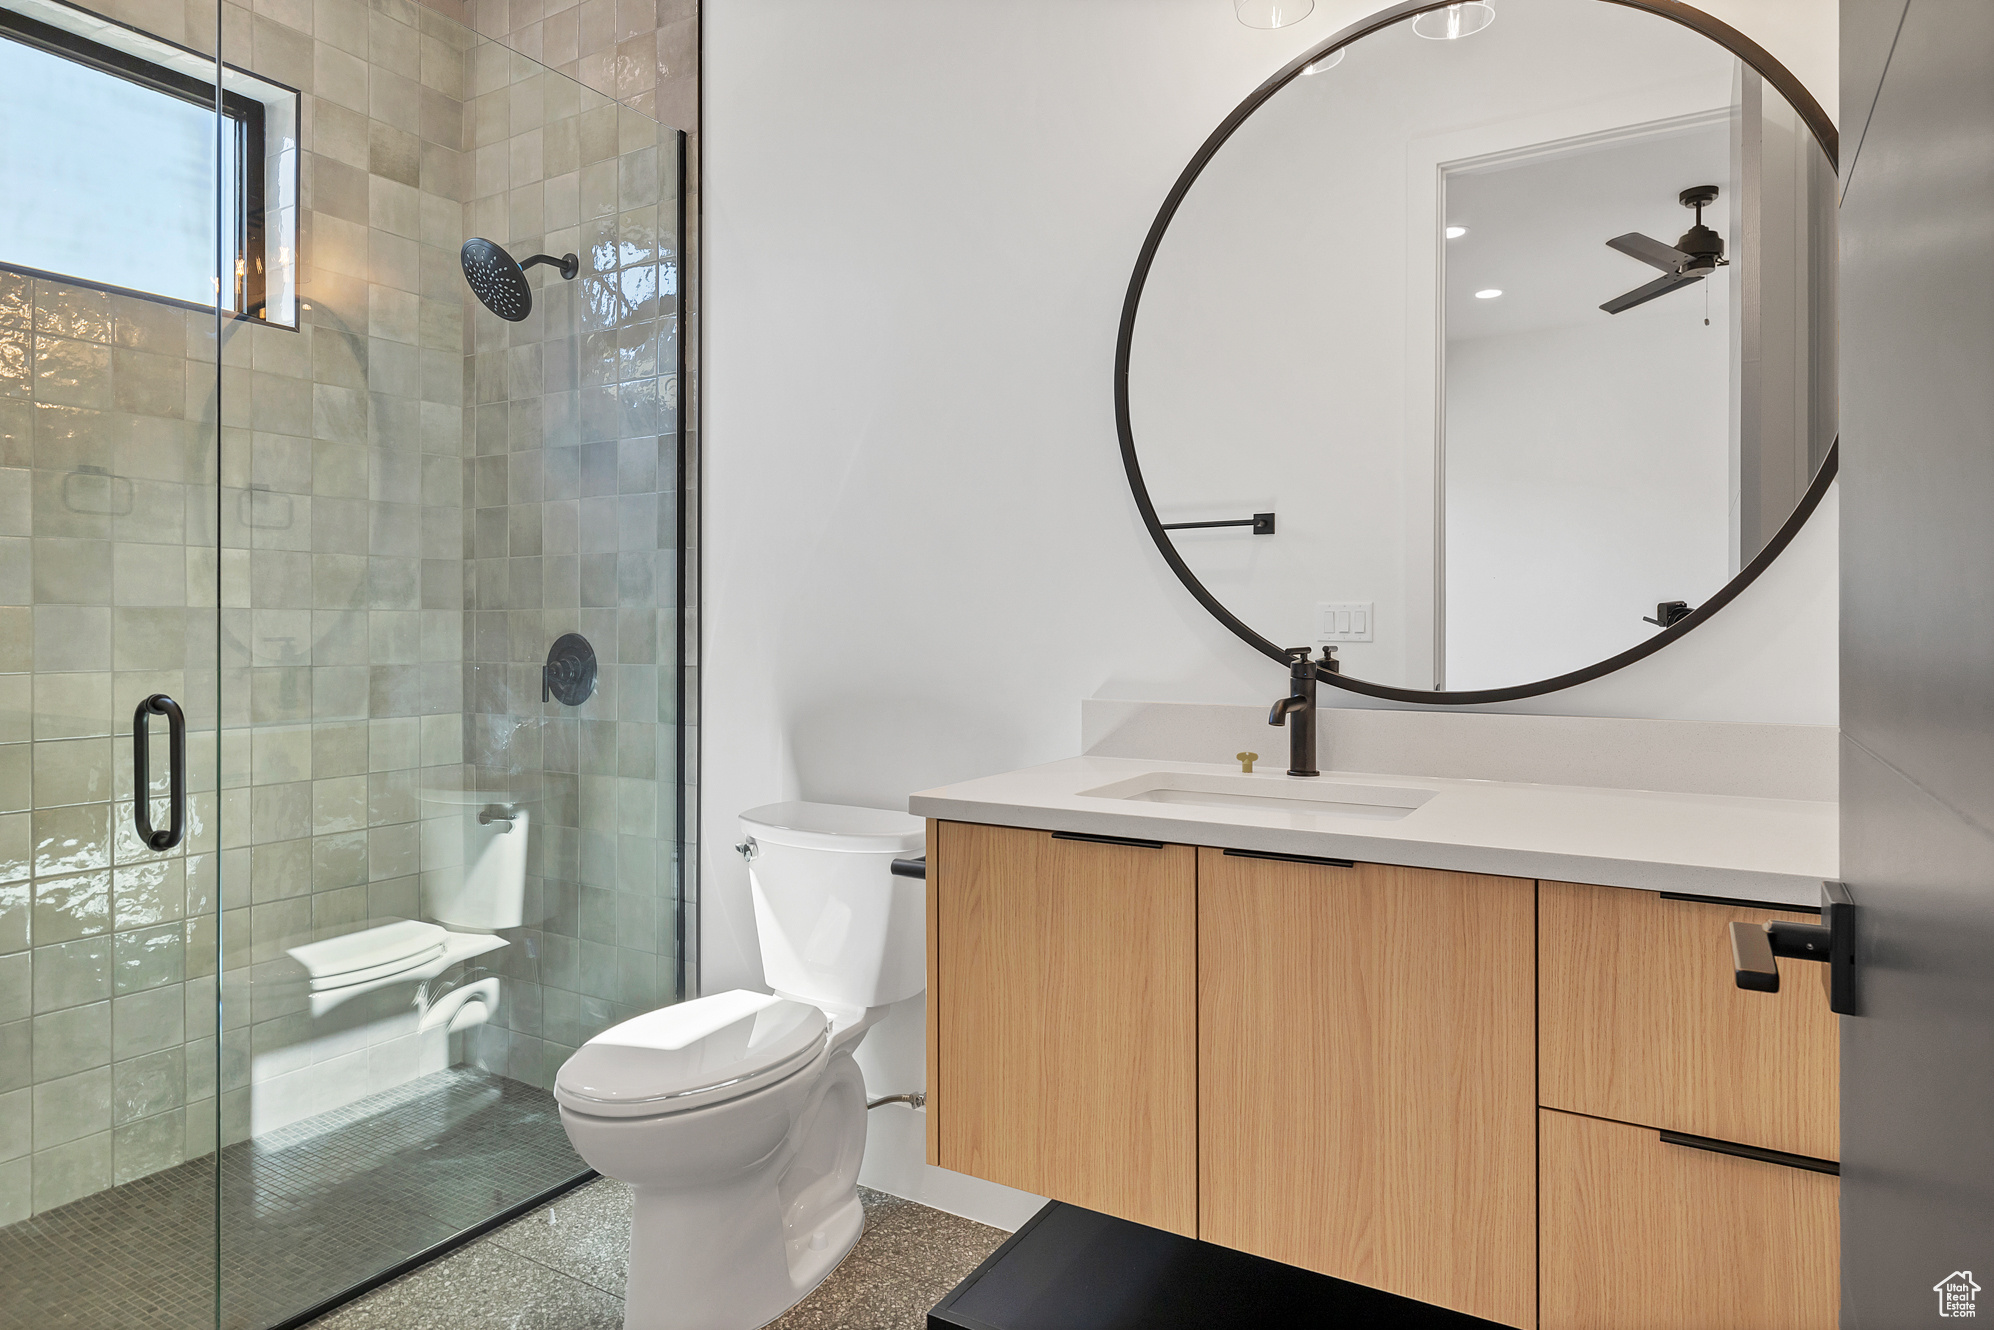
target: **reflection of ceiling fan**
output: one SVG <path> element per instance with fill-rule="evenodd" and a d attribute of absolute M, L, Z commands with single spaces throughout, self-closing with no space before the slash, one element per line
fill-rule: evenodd
<path fill-rule="evenodd" d="M 1637 232 L 1622 235 L 1605 241 L 1608 246 L 1663 271 L 1665 275 L 1602 304 L 1599 308 L 1610 314 L 1618 314 L 1682 286 L 1701 280 L 1717 267 L 1727 265 L 1722 237 L 1702 223 L 1701 210 L 1719 196 L 1719 186 L 1703 185 L 1683 190 L 1678 198 L 1683 206 L 1695 209 L 1696 223 L 1672 246 Z"/>

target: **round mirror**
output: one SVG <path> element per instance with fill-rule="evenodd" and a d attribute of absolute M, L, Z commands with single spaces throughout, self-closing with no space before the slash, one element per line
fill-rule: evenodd
<path fill-rule="evenodd" d="M 1779 553 L 1817 503 L 1835 468 L 1835 132 L 1792 75 L 1738 32 L 1673 0 L 1492 0 L 1476 5 L 1408 4 L 1381 13 L 1308 52 L 1258 89 L 1208 140 L 1172 190 L 1143 247 L 1125 307 L 1115 378 L 1123 454 L 1138 504 L 1166 559 L 1210 610 L 1260 651 L 1329 646 L 1341 672 L 1324 679 L 1372 695 L 1431 702 L 1495 701 L 1562 688 L 1628 664 L 1703 623 Z"/>

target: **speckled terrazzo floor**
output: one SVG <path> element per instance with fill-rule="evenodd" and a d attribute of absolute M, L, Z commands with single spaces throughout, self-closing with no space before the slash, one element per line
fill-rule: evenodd
<path fill-rule="evenodd" d="M 605 1178 L 584 1186 L 513 1223 L 312 1323 L 311 1330 L 414 1330 L 443 1326 L 466 1330 L 621 1330 L 628 1256 L 629 1194 L 622 1184 Z M 997 1229 L 863 1188 L 868 1225 L 859 1245 L 823 1285 L 773 1324 L 770 1330 L 923 1330 L 928 1309 L 1009 1236 Z"/>

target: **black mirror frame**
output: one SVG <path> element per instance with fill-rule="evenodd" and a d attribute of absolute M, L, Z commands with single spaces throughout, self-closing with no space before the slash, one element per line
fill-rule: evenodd
<path fill-rule="evenodd" d="M 1446 7 L 1452 0 L 1404 0 L 1341 30 L 1292 61 L 1256 88 L 1206 139 L 1172 187 L 1144 239 L 1123 304 L 1113 369 L 1116 424 L 1127 478 L 1142 519 L 1166 562 L 1196 599 L 1234 634 L 1274 661 L 1287 663 L 1286 651 L 1242 622 L 1203 585 L 1174 547 L 1153 506 L 1138 461 L 1129 410 L 1128 375 L 1137 312 L 1154 257 L 1180 205 L 1209 162 L 1251 114 L 1310 65 L 1331 52 L 1419 12 Z M 1831 445 L 1801 500 L 1776 533 L 1745 567 L 1693 612 L 1634 647 L 1586 667 L 1534 683 L 1470 691 L 1426 691 L 1389 686 L 1318 669 L 1319 681 L 1357 693 L 1396 701 L 1437 705 L 1494 703 L 1551 693 L 1610 674 L 1662 649 L 1705 622 L 1759 576 L 1790 543 L 1820 503 L 1837 472 L 1839 440 Z M 1839 172 L 1837 129 L 1810 92 L 1787 68 L 1745 35 L 1716 18 L 1679 0 L 1598 0 L 1664 17 L 1700 33 L 1750 66 L 1782 95 L 1811 131 L 1833 169 Z"/>

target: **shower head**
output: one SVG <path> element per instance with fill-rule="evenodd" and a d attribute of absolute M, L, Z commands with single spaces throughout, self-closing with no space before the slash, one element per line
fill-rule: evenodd
<path fill-rule="evenodd" d="M 532 309 L 532 292 L 524 277 L 524 269 L 539 264 L 555 265 L 564 279 L 572 280 L 578 272 L 578 258 L 573 252 L 559 258 L 543 254 L 531 256 L 522 263 L 515 262 L 505 249 L 486 239 L 473 237 L 463 244 L 460 256 L 464 275 L 472 291 L 486 307 L 503 319 L 517 323 L 528 317 Z"/>

